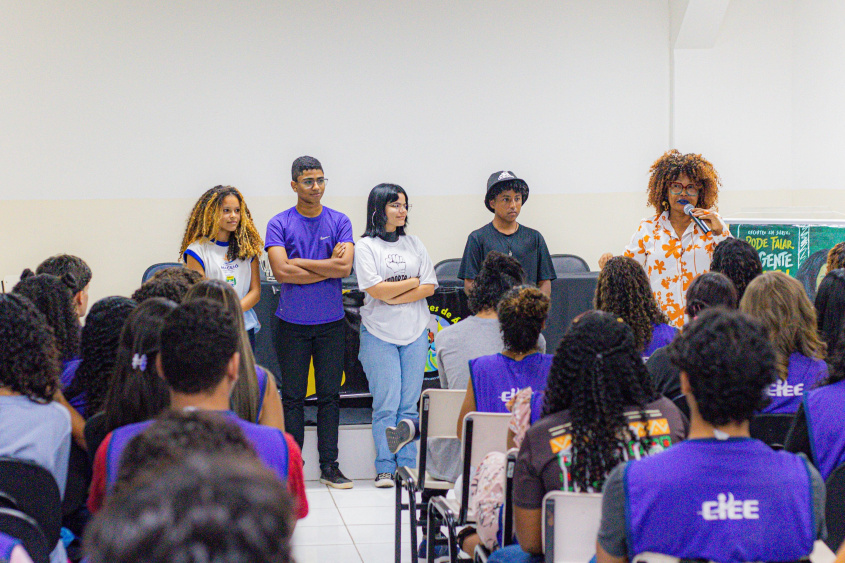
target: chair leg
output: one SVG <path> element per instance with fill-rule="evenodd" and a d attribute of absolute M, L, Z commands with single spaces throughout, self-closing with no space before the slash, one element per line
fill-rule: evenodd
<path fill-rule="evenodd" d="M 436 535 L 436 530 L 440 529 L 440 524 L 439 520 L 435 514 L 433 514 L 433 503 L 429 502 L 427 509 L 427 528 L 426 533 L 427 537 L 426 544 L 426 559 L 427 563 L 434 563 L 435 559 L 435 552 L 434 548 Z"/>
<path fill-rule="evenodd" d="M 403 507 L 401 501 L 401 492 L 403 488 L 398 482 L 395 482 L 396 497 L 395 504 L 395 563 L 401 563 L 401 516 Z"/>
<path fill-rule="evenodd" d="M 412 559 L 415 559 L 416 551 L 418 544 L 418 528 L 420 524 L 417 516 L 416 489 L 412 487 L 408 487 L 408 507 L 410 523 L 410 533 L 411 545 Z"/>

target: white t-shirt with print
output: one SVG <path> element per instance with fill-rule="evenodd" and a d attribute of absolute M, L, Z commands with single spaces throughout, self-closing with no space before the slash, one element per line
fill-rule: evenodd
<path fill-rule="evenodd" d="M 215 279 L 227 282 L 234 288 L 239 298 L 243 299 L 250 289 L 251 283 L 251 264 L 253 259 L 244 260 L 238 259 L 227 261 L 228 243 L 217 241 L 210 241 L 202 242 L 196 241 L 187 247 L 184 258 L 186 262 L 188 254 L 198 261 L 203 268 L 207 279 Z M 246 330 L 254 329 L 258 331 L 260 327 L 254 308 L 244 313 L 244 322 Z"/>
<path fill-rule="evenodd" d="M 411 235 L 400 236 L 396 242 L 389 242 L 377 237 L 364 237 L 356 244 L 355 267 L 359 288 L 365 290 L 384 281 L 400 281 L 415 277 L 419 278 L 421 285 L 432 284 L 437 287 L 437 281 L 432 262 L 425 248 L 417 236 Z M 410 303 L 390 305 L 365 293 L 364 305 L 360 310 L 363 326 L 374 336 L 384 341 L 398 345 L 407 345 L 418 339 L 429 322 L 430 316 L 427 300 L 423 299 Z"/>

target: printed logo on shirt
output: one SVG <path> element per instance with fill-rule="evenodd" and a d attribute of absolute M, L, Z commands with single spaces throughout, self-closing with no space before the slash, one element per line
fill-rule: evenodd
<path fill-rule="evenodd" d="M 236 278 L 233 276 L 227 276 L 225 280 L 228 283 L 233 287 L 236 287 L 236 282 L 237 284 Z"/>
<path fill-rule="evenodd" d="M 705 520 L 709 521 L 722 520 L 730 520 L 759 519 L 759 500 L 737 500 L 732 493 L 718 493 L 716 501 L 703 501 L 701 510 L 698 514 Z"/>
<path fill-rule="evenodd" d="M 804 395 L 803 394 L 804 383 L 800 383 L 794 386 L 783 380 L 779 380 L 774 384 L 770 385 L 767 391 L 767 395 L 775 397 L 795 397 Z"/>
<path fill-rule="evenodd" d="M 519 390 L 520 389 L 513 388 L 509 391 L 505 391 L 501 393 L 500 398 L 503 403 L 506 403 L 515 397 Z"/>
<path fill-rule="evenodd" d="M 235 271 L 239 269 L 239 264 L 235 261 L 231 261 L 229 262 L 225 262 L 225 263 L 221 265 L 221 270 L 226 271 Z"/>
<path fill-rule="evenodd" d="M 408 279 L 407 273 L 407 265 L 403 257 L 398 254 L 390 254 L 386 256 L 386 265 L 391 274 L 385 281 L 391 282 L 394 281 L 400 281 Z"/>
<path fill-rule="evenodd" d="M 325 240 L 331 237 L 329 236 L 331 235 L 327 235 L 327 236 L 320 237 L 319 241 L 320 240 Z"/>

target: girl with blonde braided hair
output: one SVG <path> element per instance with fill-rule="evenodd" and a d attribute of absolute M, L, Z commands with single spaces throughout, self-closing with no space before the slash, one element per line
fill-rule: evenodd
<path fill-rule="evenodd" d="M 188 220 L 180 249 L 180 257 L 190 269 L 200 272 L 208 279 L 217 279 L 229 283 L 238 295 L 244 315 L 244 323 L 251 346 L 255 347 L 255 335 L 261 327 L 254 309 L 260 298 L 259 258 L 263 250 L 263 242 L 257 230 L 241 193 L 235 187 L 218 185 L 205 192 L 196 203 Z"/>

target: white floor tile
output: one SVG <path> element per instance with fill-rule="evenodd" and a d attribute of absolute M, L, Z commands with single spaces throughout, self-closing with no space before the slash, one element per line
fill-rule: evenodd
<path fill-rule="evenodd" d="M 325 490 L 307 490 L 306 495 L 310 510 L 311 509 L 315 509 L 336 508 L 336 505 L 329 491 Z"/>
<path fill-rule="evenodd" d="M 369 489 L 357 490 L 353 489 L 351 490 L 344 490 L 332 491 L 331 494 L 337 507 L 370 507 L 374 506 L 385 507 L 395 507 L 395 489 Z"/>
<path fill-rule="evenodd" d="M 352 544 L 352 539 L 346 527 L 342 525 L 336 526 L 298 526 L 295 529 L 292 540 L 292 544 L 296 546 L 319 545 L 329 545 Z"/>
<path fill-rule="evenodd" d="M 344 522 L 347 526 L 352 525 L 394 524 L 394 509 L 386 507 L 346 507 L 338 509 L 342 517 Z M 406 510 L 402 515 L 402 521 L 406 526 L 409 521 L 409 516 Z"/>
<path fill-rule="evenodd" d="M 375 543 L 387 543 L 394 544 L 395 532 L 395 527 L 391 524 L 374 524 L 372 525 L 347 525 L 347 529 L 349 534 L 356 545 Z M 406 525 L 402 530 L 402 543 L 410 543 L 409 529 Z"/>
<path fill-rule="evenodd" d="M 298 563 L 324 563 L 328 562 L 337 563 L 361 563 L 362 559 L 357 549 L 354 545 L 311 545 L 309 546 L 294 546 L 294 557 Z M 383 559 L 384 563 L 389 563 L 390 559 Z"/>
<path fill-rule="evenodd" d="M 324 508 L 320 509 L 310 509 L 307 517 L 297 522 L 297 527 L 326 526 L 343 526 L 344 522 L 340 514 L 336 508 Z"/>
<path fill-rule="evenodd" d="M 327 491 L 328 487 L 317 480 L 306 480 L 305 485 L 306 491 L 317 490 Z"/>
<path fill-rule="evenodd" d="M 362 544 L 357 547 L 364 563 L 392 563 L 395 559 L 394 545 L 392 543 L 388 544 L 384 543 Z M 415 557 L 413 559 L 408 545 L 402 545 L 401 559 L 402 563 L 416 563 Z"/>

